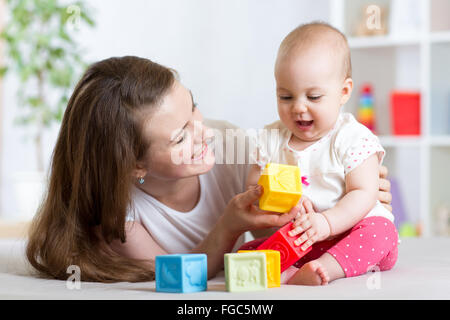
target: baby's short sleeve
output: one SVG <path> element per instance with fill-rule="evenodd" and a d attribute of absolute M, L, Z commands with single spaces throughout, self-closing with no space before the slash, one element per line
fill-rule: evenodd
<path fill-rule="evenodd" d="M 385 151 L 381 145 L 377 136 L 372 133 L 368 128 L 356 121 L 352 121 L 343 125 L 336 136 L 336 140 L 335 143 L 337 156 L 340 160 L 344 168 L 345 175 L 349 173 L 357 167 L 373 154 L 376 154 L 380 165 L 385 157 Z"/>

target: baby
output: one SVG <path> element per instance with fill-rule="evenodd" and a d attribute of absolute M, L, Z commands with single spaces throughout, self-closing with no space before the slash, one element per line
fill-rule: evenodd
<path fill-rule="evenodd" d="M 293 224 L 290 236 L 298 236 L 296 243 L 303 251 L 314 244 L 312 250 L 282 274 L 285 284 L 322 285 L 339 278 L 357 276 L 372 270 L 390 270 L 396 262 L 398 234 L 393 223 L 394 217 L 377 199 L 379 168 L 385 153 L 377 138 L 369 129 L 357 122 L 351 114 L 341 112 L 341 107 L 350 99 L 352 87 L 350 50 L 345 36 L 338 30 L 325 23 L 312 23 L 300 26 L 287 35 L 280 45 L 275 66 L 276 88 L 279 120 L 265 127 L 266 131 L 276 128 L 277 135 L 258 135 L 253 164 L 247 179 L 247 185 L 255 185 L 267 162 L 295 165 L 300 167 L 304 183 L 300 212 Z M 254 249 L 266 239 L 262 238 L 246 244 L 240 249 Z"/>

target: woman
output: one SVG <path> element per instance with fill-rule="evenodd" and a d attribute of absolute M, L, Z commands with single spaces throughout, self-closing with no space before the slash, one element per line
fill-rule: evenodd
<path fill-rule="evenodd" d="M 76 87 L 66 109 L 52 159 L 47 195 L 32 224 L 27 249 L 28 260 L 43 276 L 66 280 L 68 265 L 80 266 L 82 281 L 121 282 L 149 281 L 154 279 L 154 257 L 159 254 L 189 252 L 202 252 L 208 254 L 208 276 L 213 277 L 223 266 L 223 254 L 231 251 L 239 237 L 246 231 L 282 226 L 296 216 L 301 208 L 295 206 L 290 212 L 282 214 L 263 212 L 254 204 L 263 191 L 256 186 L 244 191 L 246 165 L 214 165 L 214 154 L 207 145 L 206 127 L 201 125 L 200 131 L 194 124 L 202 123 L 202 118 L 190 92 L 177 80 L 175 71 L 148 60 L 136 57 L 123 57 L 104 60 L 94 64 L 88 69 Z M 388 180 L 381 179 L 380 197 L 385 204 L 390 201 Z M 173 156 L 182 153 L 183 158 L 193 160 L 175 164 Z"/>

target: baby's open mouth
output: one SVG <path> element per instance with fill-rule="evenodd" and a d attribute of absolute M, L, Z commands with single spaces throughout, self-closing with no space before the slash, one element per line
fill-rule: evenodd
<path fill-rule="evenodd" d="M 309 131 L 312 127 L 314 120 L 300 120 L 296 121 L 296 126 L 299 130 L 304 131 Z"/>
<path fill-rule="evenodd" d="M 303 120 L 296 121 L 297 124 L 302 127 L 307 127 L 312 125 L 314 120 L 310 120 L 306 121 L 304 120 Z"/>

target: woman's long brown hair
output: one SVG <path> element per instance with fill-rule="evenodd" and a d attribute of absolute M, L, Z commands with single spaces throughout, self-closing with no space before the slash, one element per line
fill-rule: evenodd
<path fill-rule="evenodd" d="M 124 281 L 133 282 L 154 280 L 154 270 L 147 261 L 126 258 L 114 252 L 108 244 L 117 239 L 126 241 L 125 220 L 127 210 L 131 204 L 132 173 L 138 160 L 143 158 L 149 145 L 143 137 L 143 115 L 154 109 L 171 88 L 175 79 L 174 71 L 147 59 L 130 56 L 103 60 L 90 66 L 77 85 L 69 101 L 52 157 L 47 193 L 31 225 L 26 252 L 29 262 L 42 276 L 66 280 L 69 276 L 66 269 L 71 265 L 80 266 L 81 280 L 107 282 Z"/>

